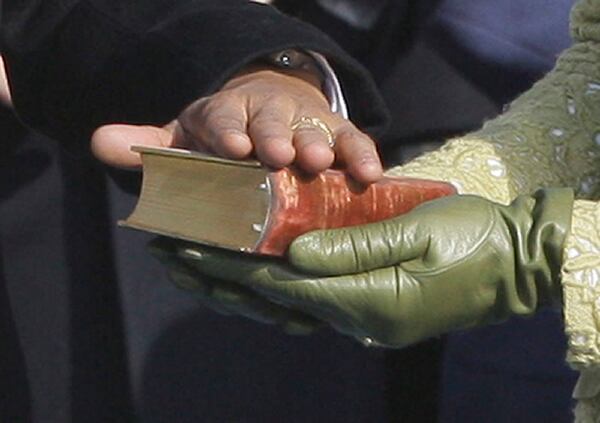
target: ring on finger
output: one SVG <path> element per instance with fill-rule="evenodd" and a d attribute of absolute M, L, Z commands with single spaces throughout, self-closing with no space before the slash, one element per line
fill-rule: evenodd
<path fill-rule="evenodd" d="M 302 116 L 290 126 L 291 130 L 295 131 L 302 128 L 308 128 L 317 129 L 326 135 L 327 139 L 327 143 L 330 148 L 334 148 L 336 143 L 332 131 L 327 124 L 320 119 L 315 117 Z"/>

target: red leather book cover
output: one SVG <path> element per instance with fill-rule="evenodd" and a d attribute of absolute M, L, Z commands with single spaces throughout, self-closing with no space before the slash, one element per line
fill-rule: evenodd
<path fill-rule="evenodd" d="M 358 225 L 387 219 L 407 212 L 423 202 L 456 193 L 455 189 L 450 183 L 399 177 L 388 177 L 368 186 L 362 186 L 349 178 L 342 171 L 328 170 L 316 176 L 307 176 L 288 168 L 272 173 L 268 176 L 271 194 L 270 208 L 261 238 L 254 249 L 256 253 L 279 256 L 284 255 L 290 243 L 298 236 L 313 230 Z"/>

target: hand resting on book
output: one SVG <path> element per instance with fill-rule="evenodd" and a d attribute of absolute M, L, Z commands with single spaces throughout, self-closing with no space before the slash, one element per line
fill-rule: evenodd
<path fill-rule="evenodd" d="M 519 197 L 507 207 L 476 196 L 450 196 L 424 203 L 406 214 L 388 220 L 361 226 L 312 232 L 296 239 L 288 252 L 289 262 L 233 252 L 189 243 L 174 243 L 170 253 L 178 267 L 170 269 L 173 276 L 192 280 L 210 277 L 223 281 L 223 287 L 238 286 L 253 295 L 236 296 L 234 313 L 260 320 L 262 314 L 245 315 L 245 301 L 256 308 L 258 294 L 281 314 L 303 313 L 325 322 L 338 331 L 367 343 L 393 347 L 400 347 L 452 331 L 500 322 L 514 315 L 531 315 L 543 306 L 559 306 L 561 301 L 560 270 L 564 240 L 569 227 L 573 195 L 570 189 L 555 189 Z M 272 311 L 262 301 L 260 311 Z"/>
<path fill-rule="evenodd" d="M 328 103 L 314 77 L 300 70 L 275 70 L 267 68 L 254 68 L 234 77 L 213 95 L 201 98 L 184 109 L 177 119 L 163 127 L 124 125 L 120 124 L 106 125 L 97 129 L 92 138 L 92 149 L 97 158 L 110 165 L 120 167 L 138 167 L 142 164 L 139 154 L 130 151 L 131 145 L 141 145 L 193 149 L 235 159 L 253 157 L 271 167 L 280 168 L 294 163 L 309 173 L 317 173 L 330 167 L 336 162 L 345 168 L 358 182 L 369 183 L 380 180 L 383 171 L 374 142 L 349 121 L 330 111 Z M 306 117 L 316 118 L 330 128 L 335 145 L 330 149 L 326 133 L 318 128 L 303 125 L 292 131 L 295 123 Z"/>

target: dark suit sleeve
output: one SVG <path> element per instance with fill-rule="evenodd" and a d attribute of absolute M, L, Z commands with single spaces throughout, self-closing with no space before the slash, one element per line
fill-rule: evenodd
<path fill-rule="evenodd" d="M 441 0 L 363 0 L 360 4 L 365 8 L 381 8 L 370 26 L 359 27 L 327 10 L 322 6 L 318 0 L 276 0 L 279 9 L 291 15 L 313 24 L 334 39 L 340 46 L 368 69 L 378 82 L 383 81 L 394 68 L 396 61 L 401 59 L 410 50 L 441 2 Z M 356 1 L 348 3 L 360 3 Z"/>
<path fill-rule="evenodd" d="M 87 145 L 92 131 L 102 123 L 119 122 L 162 124 L 176 117 L 179 111 L 196 98 L 213 92 L 234 73 L 246 64 L 269 53 L 287 48 L 303 48 L 320 52 L 328 57 L 342 81 L 350 104 L 352 117 L 363 129 L 372 131 L 382 127 L 387 114 L 372 80 L 365 70 L 330 39 L 312 26 L 280 13 L 272 7 L 240 0 L 5 0 L 2 4 L 2 47 L 16 110 L 26 124 L 71 145 Z"/>

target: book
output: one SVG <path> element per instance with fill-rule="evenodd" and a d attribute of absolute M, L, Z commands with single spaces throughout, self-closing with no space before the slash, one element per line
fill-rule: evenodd
<path fill-rule="evenodd" d="M 425 201 L 455 193 L 454 187 L 448 183 L 408 178 L 386 178 L 367 186 L 360 185 L 341 170 L 327 170 L 317 175 L 308 175 L 293 167 L 276 170 L 267 169 L 254 161 L 229 160 L 190 151 L 168 148 L 133 147 L 142 155 L 143 177 L 141 193 L 133 213 L 120 225 L 190 241 L 245 252 L 274 256 L 284 256 L 289 245 L 296 237 L 312 230 L 357 225 L 390 218 L 406 212 Z"/>

